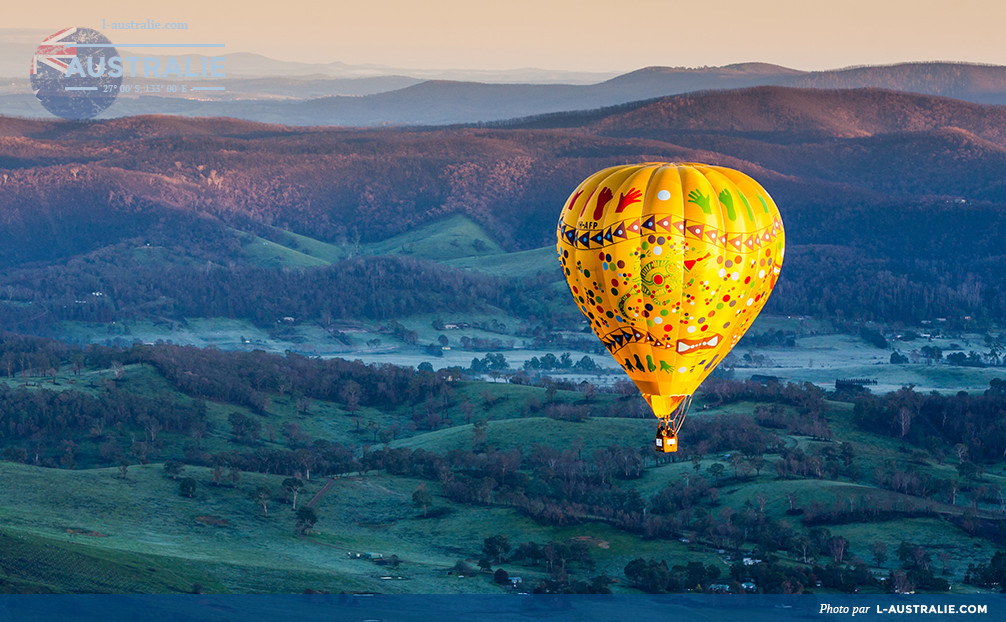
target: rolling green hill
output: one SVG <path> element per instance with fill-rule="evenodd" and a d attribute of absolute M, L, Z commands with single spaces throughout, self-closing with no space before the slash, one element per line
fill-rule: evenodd
<path fill-rule="evenodd" d="M 428 224 L 378 242 L 362 245 L 361 250 L 362 254 L 385 255 L 406 255 L 438 261 L 461 258 L 500 254 L 504 250 L 482 228 L 467 217 L 458 215 L 439 222 Z"/>
<path fill-rule="evenodd" d="M 471 268 L 496 276 L 520 276 L 553 269 L 554 250 L 546 248 L 524 251 L 506 252 L 483 228 L 466 216 L 456 215 L 377 242 L 360 244 L 346 244 L 341 246 L 273 227 L 269 227 L 269 239 L 253 234 L 235 231 L 242 237 L 243 254 L 252 262 L 265 267 L 289 267 L 300 268 L 330 265 L 352 256 L 366 255 L 385 256 L 400 255 L 435 261 L 449 266 Z"/>
<path fill-rule="evenodd" d="M 443 262 L 448 266 L 472 269 L 496 276 L 522 277 L 542 273 L 554 273 L 556 280 L 560 280 L 562 275 L 557 266 L 556 252 L 554 246 L 547 246 L 542 248 L 481 256 L 450 259 Z"/>

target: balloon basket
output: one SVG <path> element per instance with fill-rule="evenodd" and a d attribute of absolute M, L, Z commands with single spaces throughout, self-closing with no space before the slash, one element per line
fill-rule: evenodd
<path fill-rule="evenodd" d="M 659 430 L 655 439 L 655 449 L 657 453 L 669 453 L 676 452 L 678 448 L 677 439 L 676 435 L 672 434 L 662 434 L 663 430 Z"/>

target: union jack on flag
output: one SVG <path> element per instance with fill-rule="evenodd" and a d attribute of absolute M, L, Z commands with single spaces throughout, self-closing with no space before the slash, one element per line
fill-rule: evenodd
<path fill-rule="evenodd" d="M 32 62 L 31 75 L 38 74 L 39 62 L 57 70 L 64 75 L 69 67 L 69 61 L 77 55 L 76 41 L 66 40 L 77 32 L 77 27 L 71 27 L 60 31 L 46 38 L 36 49 Z"/>

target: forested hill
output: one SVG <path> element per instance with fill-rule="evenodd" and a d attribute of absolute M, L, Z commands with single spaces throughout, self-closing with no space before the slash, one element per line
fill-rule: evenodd
<path fill-rule="evenodd" d="M 551 244 L 556 211 L 581 178 L 607 165 L 644 160 L 702 161 L 735 167 L 757 177 L 779 203 L 788 230 L 787 272 L 772 303 L 776 311 L 825 314 L 860 312 L 871 318 L 957 313 L 991 317 L 1006 309 L 1001 272 L 1006 185 L 1006 109 L 943 98 L 870 89 L 830 91 L 761 87 L 671 97 L 586 113 L 552 115 L 485 127 L 464 126 L 428 129 L 369 129 L 296 128 L 216 118 L 138 117 L 82 124 L 0 118 L 0 267 L 30 269 L 124 244 L 167 249 L 164 254 L 144 254 L 144 271 L 185 259 L 227 266 L 242 257 L 234 229 L 262 234 L 278 228 L 343 248 L 375 242 L 459 215 L 469 217 L 509 252 Z M 113 256 L 118 266 L 140 260 L 134 254 Z M 22 274 L 19 285 L 33 282 Z"/>
<path fill-rule="evenodd" d="M 76 226 L 116 213 L 124 230 L 144 214 L 211 215 L 226 222 L 251 221 L 276 225 L 332 242 L 356 235 L 370 242 L 455 213 L 469 214 L 509 248 L 531 248 L 549 241 L 556 208 L 581 178 L 607 164 L 646 159 L 695 160 L 733 165 L 757 176 L 790 212 L 805 207 L 814 193 L 833 195 L 838 188 L 874 202 L 885 198 L 1003 200 L 1003 151 L 1006 147 L 1006 109 L 948 99 L 875 90 L 818 91 L 766 87 L 739 91 L 677 96 L 588 114 L 557 115 L 503 127 L 390 130 L 294 128 L 214 118 L 140 117 L 85 124 L 0 119 L 0 167 L 4 168 L 0 215 L 13 241 L 58 227 L 51 217 Z M 15 250 L 5 242 L 5 264 Z"/>

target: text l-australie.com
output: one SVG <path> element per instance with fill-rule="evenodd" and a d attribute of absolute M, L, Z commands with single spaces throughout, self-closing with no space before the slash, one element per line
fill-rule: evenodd
<path fill-rule="evenodd" d="M 130 21 L 126 22 L 120 21 L 108 21 L 102 18 L 102 30 L 187 30 L 189 25 L 185 22 L 157 22 L 149 18 L 143 22 Z"/>

